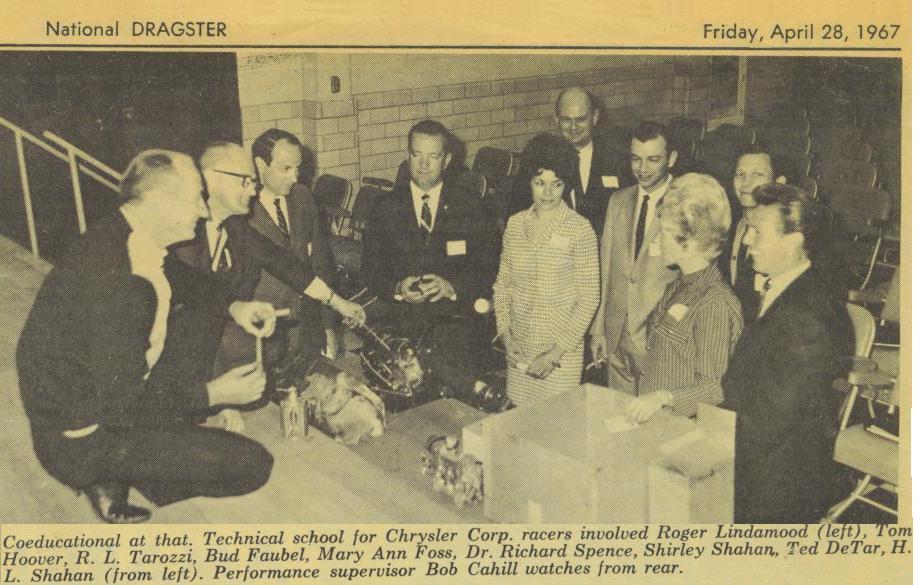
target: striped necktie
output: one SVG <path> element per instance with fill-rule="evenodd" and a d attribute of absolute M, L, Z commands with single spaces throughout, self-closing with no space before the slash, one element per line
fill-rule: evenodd
<path fill-rule="evenodd" d="M 287 220 L 281 206 L 281 197 L 274 198 L 274 205 L 276 210 L 276 214 L 277 222 L 279 227 L 285 234 L 287 237 L 289 234 L 289 228 Z"/>

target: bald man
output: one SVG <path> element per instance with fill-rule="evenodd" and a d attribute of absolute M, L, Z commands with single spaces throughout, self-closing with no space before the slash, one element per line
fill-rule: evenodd
<path fill-rule="evenodd" d="M 180 153 L 159 150 L 142 152 L 127 166 L 121 186 L 121 210 L 93 225 L 54 267 L 41 287 L 19 340 L 17 362 L 21 395 L 31 426 L 34 449 L 43 467 L 58 481 L 85 494 L 99 518 L 112 524 L 147 521 L 150 511 L 127 503 L 129 487 L 136 488 L 158 506 L 197 496 L 230 496 L 252 492 L 267 482 L 272 465 L 272 456 L 256 442 L 224 431 L 197 426 L 193 421 L 212 406 L 251 403 L 261 395 L 266 382 L 263 370 L 250 363 L 213 380 L 177 366 L 182 329 L 175 326 L 189 311 L 226 313 L 254 335 L 271 334 L 275 321 L 271 306 L 259 303 L 216 304 L 213 283 L 167 255 L 167 246 L 192 238 L 197 222 L 209 214 L 202 196 L 202 180 L 191 157 Z"/>
<path fill-rule="evenodd" d="M 226 304 L 236 300 L 252 300 L 263 269 L 294 290 L 331 307 L 342 315 L 348 323 L 364 323 L 365 315 L 362 307 L 339 296 L 288 248 L 282 248 L 253 228 L 247 221 L 251 201 L 255 195 L 255 171 L 252 156 L 240 144 L 219 142 L 207 147 L 200 159 L 200 166 L 209 196 L 208 202 L 210 216 L 198 226 L 194 239 L 175 248 L 174 252 L 183 262 L 208 275 L 219 283 L 219 296 Z M 242 329 L 231 327 L 231 331 L 224 333 L 227 322 L 223 315 L 214 312 L 190 321 L 188 339 L 196 339 L 195 331 L 206 329 L 210 332 L 187 348 L 187 367 L 196 369 L 204 374 L 215 366 L 222 371 L 253 359 L 255 350 L 252 336 Z M 231 430 L 240 430 L 240 420 L 236 418 L 228 423 Z M 221 358 L 214 364 L 220 348 Z"/>
<path fill-rule="evenodd" d="M 618 189 L 633 183 L 629 162 L 626 156 L 627 144 L 618 149 L 611 139 L 600 135 L 595 131 L 600 117 L 600 110 L 594 97 L 583 88 L 574 87 L 563 90 L 559 95 L 555 105 L 555 117 L 560 134 L 578 153 L 578 175 L 580 179 L 572 191 L 564 196 L 564 202 L 589 220 L 598 237 L 602 232 L 609 197 Z M 531 191 L 528 184 L 530 177 L 518 177 L 515 185 L 511 207 L 511 214 L 527 208 L 532 204 Z"/>

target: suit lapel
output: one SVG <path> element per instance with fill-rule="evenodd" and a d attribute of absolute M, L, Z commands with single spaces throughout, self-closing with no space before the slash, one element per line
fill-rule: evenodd
<path fill-rule="evenodd" d="M 281 247 L 289 248 L 290 244 L 289 238 L 274 222 L 261 202 L 257 199 L 253 204 L 253 209 L 250 223 L 257 231 L 268 238 Z M 289 218 L 296 217 L 290 206 L 289 211 Z M 291 218 L 289 223 L 292 223 Z"/>

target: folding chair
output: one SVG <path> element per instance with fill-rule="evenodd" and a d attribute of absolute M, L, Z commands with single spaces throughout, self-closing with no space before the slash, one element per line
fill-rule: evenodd
<path fill-rule="evenodd" d="M 314 188 L 314 199 L 334 225 L 334 232 L 338 234 L 342 230 L 345 219 L 349 215 L 348 211 L 352 192 L 352 186 L 351 182 L 341 177 L 329 174 L 323 174 L 316 180 Z"/>
<path fill-rule="evenodd" d="M 829 199 L 829 207 L 844 238 L 843 254 L 850 260 L 851 271 L 862 280 L 859 289 L 865 289 L 870 281 L 879 257 L 887 222 L 890 216 L 891 204 L 890 196 L 881 189 L 846 186 L 826 193 Z"/>
<path fill-rule="evenodd" d="M 379 198 L 389 196 L 391 192 L 374 185 L 364 184 L 357 193 L 351 209 L 347 214 L 345 230 L 349 235 L 340 234 L 334 235 L 331 239 L 331 246 L 335 262 L 344 269 L 350 275 L 358 274 L 361 267 L 361 254 L 362 244 L 360 240 L 365 230 L 372 210 Z"/>
<path fill-rule="evenodd" d="M 487 179 L 488 183 L 494 183 L 503 178 L 512 176 L 514 161 L 512 153 L 506 150 L 493 147 L 486 146 L 479 149 L 475 156 L 474 162 L 472 166 L 472 170 L 482 175 Z"/>
<path fill-rule="evenodd" d="M 777 120 L 802 120 L 807 121 L 808 117 L 807 109 L 803 106 L 794 104 L 787 102 L 780 102 L 773 105 L 770 109 L 770 118 Z"/>
<path fill-rule="evenodd" d="M 808 195 L 812 200 L 817 201 L 818 199 L 818 185 L 816 180 L 808 176 L 803 176 L 798 182 L 798 186 L 802 188 Z"/>
<path fill-rule="evenodd" d="M 835 522 L 853 503 L 860 501 L 896 516 L 896 509 L 869 497 L 878 490 L 896 493 L 899 451 L 898 437 L 875 424 L 875 403 L 884 406 L 893 417 L 899 405 L 899 384 L 896 377 L 876 369 L 874 363 L 869 360 L 864 366 L 850 371 L 847 381 L 849 392 L 842 410 L 839 429 L 834 450 L 834 461 L 860 473 L 861 477 L 848 497 L 831 507 L 822 522 Z M 846 305 L 856 333 L 857 350 L 870 350 L 875 336 L 875 320 L 866 309 L 850 303 Z M 850 424 L 855 405 L 860 399 L 867 402 L 872 419 L 870 425 L 863 422 Z"/>
<path fill-rule="evenodd" d="M 669 129 L 674 135 L 679 134 L 690 136 L 698 141 L 704 139 L 706 126 L 701 120 L 690 118 L 673 118 L 669 124 Z"/>
<path fill-rule="evenodd" d="M 848 187 L 872 188 L 876 185 L 877 171 L 874 165 L 845 158 L 824 159 L 817 165 L 818 175 L 818 181 L 822 194 L 827 194 L 840 188 Z"/>
<path fill-rule="evenodd" d="M 743 126 L 732 124 L 722 124 L 714 130 L 706 133 L 704 140 L 714 142 L 718 141 L 732 144 L 739 149 L 747 145 L 752 145 L 755 141 L 756 135 L 755 131 L 752 127 L 744 125 Z"/>
<path fill-rule="evenodd" d="M 823 160 L 830 158 L 840 157 L 843 145 L 857 142 L 862 140 L 862 132 L 853 125 L 838 125 L 816 124 L 811 127 L 810 136 L 812 140 L 812 152 L 817 155 Z"/>

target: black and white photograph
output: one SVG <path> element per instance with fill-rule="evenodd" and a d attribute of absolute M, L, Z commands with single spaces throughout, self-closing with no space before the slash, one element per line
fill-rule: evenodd
<path fill-rule="evenodd" d="M 0 524 L 705 524 L 891 524 L 904 505 L 899 490 L 902 61 L 898 58 L 574 51 L 4 50 L 0 58 L 0 365 Z"/>

